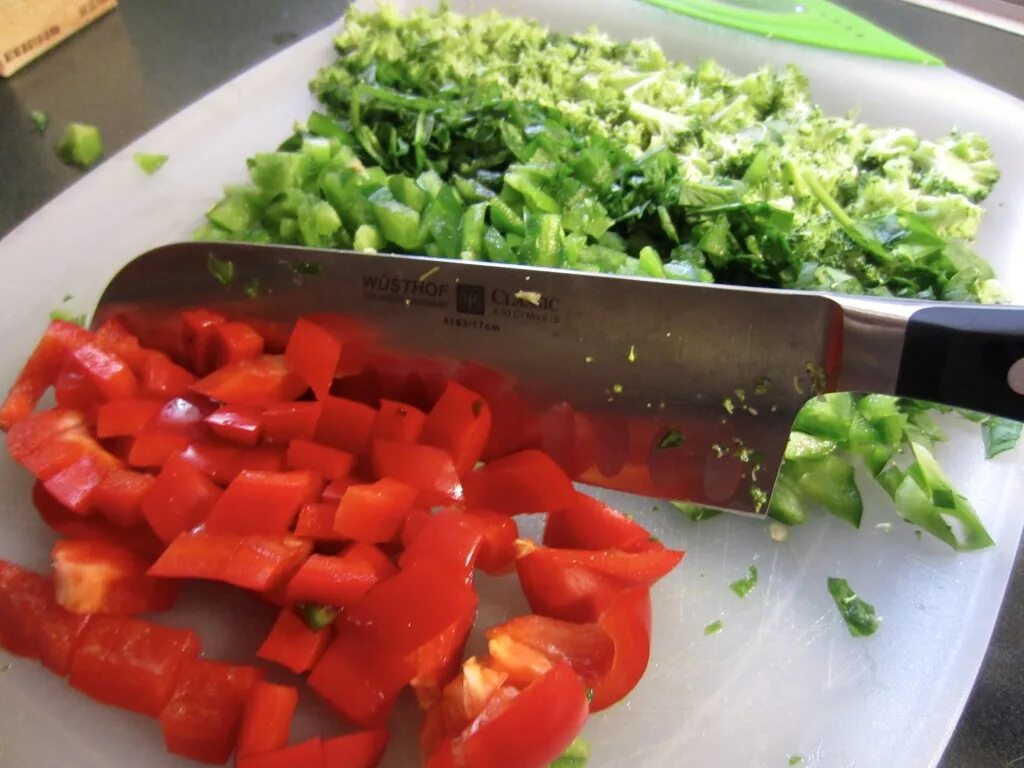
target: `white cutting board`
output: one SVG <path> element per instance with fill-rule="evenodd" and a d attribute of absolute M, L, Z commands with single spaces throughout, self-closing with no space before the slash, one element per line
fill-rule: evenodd
<path fill-rule="evenodd" d="M 656 588 L 653 658 L 648 674 L 628 700 L 587 724 L 595 768 L 686 766 L 737 768 L 784 767 L 795 753 L 819 768 L 925 767 L 935 764 L 952 732 L 983 658 L 1020 539 L 1024 488 L 1019 452 L 985 462 L 976 427 L 951 422 L 951 441 L 937 452 L 955 482 L 973 501 L 999 545 L 987 552 L 958 556 L 896 520 L 881 493 L 869 493 L 861 532 L 824 516 L 793 532 L 785 544 L 770 541 L 765 523 L 726 516 L 695 525 L 637 498 L 613 497 L 667 542 L 690 551 L 680 568 Z M 305 85 L 319 66 L 332 60 L 331 29 L 316 34 L 263 63 L 175 116 L 94 170 L 1 241 L 0 323 L 4 340 L 0 386 L 6 387 L 63 295 L 73 293 L 69 308 L 88 311 L 120 264 L 152 246 L 188 236 L 224 183 L 244 180 L 246 155 L 275 146 L 315 104 Z M 1004 176 L 990 202 L 979 245 L 1019 300 L 1024 296 L 1024 263 L 1010 256 L 1024 252 L 1024 155 L 1018 146 L 1024 103 L 947 70 L 842 55 L 760 39 L 668 14 L 631 0 L 554 3 L 530 0 L 497 5 L 568 30 L 593 23 L 620 39 L 652 35 L 677 59 L 711 55 L 738 71 L 795 61 L 809 74 L 815 97 L 831 111 L 859 110 L 864 119 L 880 125 L 909 126 L 930 137 L 956 126 L 980 131 L 991 139 Z M 158 728 L 148 719 L 93 704 L 34 663 L 16 659 L 0 679 L 0 766 L 185 766 L 163 751 Z M 201 588 L 191 591 L 169 621 L 198 626 L 210 656 L 243 660 L 257 647 L 272 612 L 225 589 Z M 26 474 L 5 457 L 0 459 L 1 556 L 42 570 L 52 537 L 33 517 Z M 876 606 L 886 622 L 871 639 L 851 639 L 825 590 L 827 576 L 842 576 Z M 512 579 L 482 582 L 481 626 L 525 608 Z M 385 762 L 389 767 L 414 765 L 414 732 L 407 717 Z M 309 702 L 292 735 L 303 739 L 332 722 L 321 707 Z M 130 157 L 136 151 L 170 153 L 170 162 L 155 177 L 144 177 Z M 746 600 L 738 600 L 726 587 L 755 563 L 762 582 Z M 705 638 L 702 627 L 719 618 L 723 632 Z M 890 534 L 874 526 L 892 521 Z"/>

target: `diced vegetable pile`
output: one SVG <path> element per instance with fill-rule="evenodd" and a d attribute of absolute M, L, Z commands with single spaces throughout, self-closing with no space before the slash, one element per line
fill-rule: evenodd
<path fill-rule="evenodd" d="M 423 713 L 420 748 L 424 764 L 437 768 L 539 768 L 583 764 L 587 746 L 576 739 L 589 714 L 607 708 L 630 692 L 648 667 L 651 630 L 650 587 L 677 565 L 684 553 L 666 548 L 631 518 L 576 490 L 556 461 L 535 448 L 502 453 L 489 372 L 468 364 L 444 374 L 407 367 L 390 376 L 370 374 L 375 352 L 351 320 L 327 315 L 302 317 L 292 326 L 235 319 L 202 308 L 107 320 L 95 333 L 63 320 L 53 320 L 0 408 L 10 454 L 36 477 L 33 499 L 41 518 L 61 537 L 52 548 L 53 575 L 41 575 L 0 560 L 0 645 L 15 654 L 36 659 L 98 702 L 158 718 L 168 751 L 216 765 L 236 754 L 238 768 L 368 768 L 379 763 L 387 746 L 389 717 L 399 695 L 411 687 Z M 289 728 L 298 700 L 297 686 L 267 683 L 259 666 L 206 659 L 197 633 L 136 616 L 172 610 L 182 579 L 218 581 L 255 594 L 280 610 L 256 656 L 297 674 L 356 732 L 289 745 Z M 487 654 L 462 658 L 477 611 L 476 574 L 516 574 L 533 612 L 487 630 Z M 541 544 L 518 537 L 516 515 L 548 513 Z M 35 410 L 52 387 L 57 405 Z"/>
<path fill-rule="evenodd" d="M 794 66 L 737 77 L 709 60 L 692 67 L 669 61 L 654 41 L 615 42 L 596 32 L 570 35 L 549 32 L 535 23 L 491 13 L 467 18 L 444 7 L 403 17 L 388 6 L 370 14 L 351 10 L 336 43 L 340 57 L 310 83 L 325 111 L 313 113 L 277 150 L 250 158 L 251 184 L 228 188 L 197 236 L 540 265 L 636 276 L 930 299 L 993 302 L 1001 296 L 990 266 L 971 249 L 986 198 L 999 176 L 986 141 L 974 133 L 954 133 L 930 142 L 905 129 L 876 129 L 849 118 L 829 116 L 810 99 L 806 80 Z M 991 540 L 965 498 L 954 491 L 928 452 L 933 441 L 944 438 L 923 404 L 889 397 L 843 395 L 816 399 L 801 416 L 769 514 L 787 524 L 803 523 L 816 506 L 858 526 L 863 508 L 851 458 L 858 454 L 904 518 L 961 551 L 987 546 Z M 992 454 L 1014 446 L 1021 425 L 990 418 L 982 421 L 987 449 Z M 683 506 L 697 520 L 712 515 Z"/>

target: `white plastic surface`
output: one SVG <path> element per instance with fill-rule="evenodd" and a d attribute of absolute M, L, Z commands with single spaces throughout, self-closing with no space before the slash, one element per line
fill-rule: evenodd
<path fill-rule="evenodd" d="M 977 507 L 999 545 L 983 553 L 958 556 L 897 520 L 880 493 L 869 494 L 863 529 L 857 532 L 832 519 L 817 519 L 776 544 L 764 523 L 729 516 L 691 525 L 669 510 L 635 498 L 617 498 L 666 542 L 689 550 L 686 560 L 655 591 L 655 638 L 650 672 L 626 702 L 590 720 L 585 734 L 593 744 L 593 768 L 705 766 L 748 768 L 786 766 L 792 754 L 819 768 L 925 767 L 937 762 L 977 674 L 998 611 L 1024 521 L 1017 501 L 1024 491 L 1019 452 L 986 463 L 975 427 L 953 422 L 938 457 Z M 106 282 L 128 258 L 156 245 L 188 236 L 224 183 L 243 180 L 246 155 L 274 146 L 315 105 L 305 86 L 317 67 L 331 60 L 331 29 L 300 42 L 180 113 L 93 171 L 1 241 L 0 324 L 5 339 L 0 386 L 6 387 L 54 308 L 71 292 L 70 309 L 90 310 Z M 859 110 L 864 119 L 881 125 L 905 125 L 932 136 L 955 126 L 981 131 L 991 139 L 1004 176 L 991 199 L 979 246 L 1018 298 L 1024 298 L 1024 265 L 1012 256 L 1024 252 L 1024 155 L 1018 147 L 1024 104 L 950 71 L 854 57 L 758 39 L 671 15 L 631 0 L 592 3 L 531 1 L 506 5 L 506 10 L 543 18 L 562 30 L 594 23 L 617 38 L 655 36 L 672 56 L 690 61 L 709 54 L 741 72 L 768 63 L 798 62 L 810 76 L 815 97 L 832 111 Z M 163 752 L 159 729 L 151 720 L 95 705 L 33 662 L 14 659 L 0 678 L 0 765 L 93 767 L 189 765 Z M 249 659 L 272 620 L 272 611 L 223 588 L 190 591 L 169 621 L 198 626 L 210 657 Z M 45 569 L 51 536 L 31 512 L 28 476 L 4 456 L 0 461 L 0 557 Z M 873 639 L 851 639 L 824 587 L 827 576 L 844 576 L 886 619 Z M 480 626 L 525 608 L 512 579 L 483 581 Z M 406 716 L 385 763 L 390 767 L 415 765 L 413 728 Z M 309 701 L 292 736 L 302 738 L 334 725 L 323 708 Z M 145 177 L 130 158 L 135 151 L 170 153 L 168 165 L 153 177 Z M 743 601 L 727 589 L 752 564 L 760 568 L 760 585 Z M 719 618 L 723 632 L 706 638 L 702 628 Z M 892 522 L 891 533 L 875 526 Z"/>

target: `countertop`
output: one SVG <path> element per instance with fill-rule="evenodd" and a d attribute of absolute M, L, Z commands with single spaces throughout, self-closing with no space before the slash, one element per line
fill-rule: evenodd
<path fill-rule="evenodd" d="M 201 96 L 282 48 L 338 19 L 346 3 L 340 0 L 123 0 L 121 7 L 32 64 L 10 80 L 0 80 L 0 237 L 81 176 L 79 172 L 60 163 L 52 150 L 52 131 L 44 140 L 32 131 L 28 112 L 36 108 L 49 111 L 54 127 L 73 120 L 101 125 L 106 151 L 109 155 Z M 960 723 L 940 764 L 941 768 L 1004 768 L 1024 763 L 1024 559 L 1018 551 L 1016 566 L 986 659 Z M 1024 38 L 894 0 L 845 0 L 845 5 L 920 46 L 939 54 L 949 65 L 1024 99 L 1024 80 L 1020 76 L 1020 62 L 1024 60 Z"/>

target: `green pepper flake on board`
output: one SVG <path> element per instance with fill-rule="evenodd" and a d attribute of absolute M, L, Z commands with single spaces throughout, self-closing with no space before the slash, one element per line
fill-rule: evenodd
<path fill-rule="evenodd" d="M 759 577 L 758 570 L 755 565 L 750 565 L 748 571 L 748 575 L 731 583 L 729 587 L 739 598 L 743 599 L 757 586 Z"/>
<path fill-rule="evenodd" d="M 829 577 L 827 583 L 829 592 L 832 596 L 852 636 L 857 637 L 866 637 L 874 634 L 878 628 L 881 620 L 876 616 L 874 606 L 861 599 L 845 579 Z"/>

